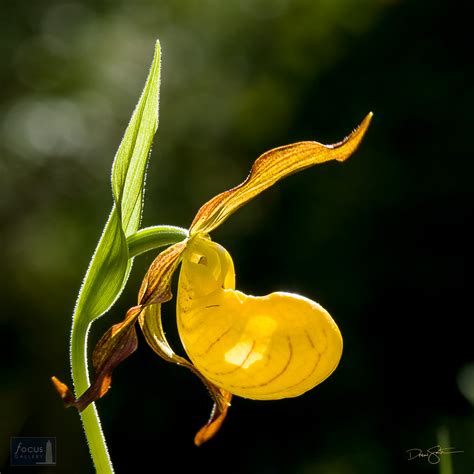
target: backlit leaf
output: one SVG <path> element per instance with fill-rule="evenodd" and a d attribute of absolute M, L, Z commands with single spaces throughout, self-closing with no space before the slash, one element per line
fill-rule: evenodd
<path fill-rule="evenodd" d="M 128 277 L 131 265 L 126 238 L 138 230 L 142 210 L 145 170 L 153 138 L 157 128 L 158 117 L 160 67 L 160 46 L 157 42 L 153 61 L 145 87 L 128 126 L 115 158 L 112 173 L 112 184 L 114 199 L 114 205 L 87 272 L 79 295 L 74 315 L 75 323 L 80 319 L 81 324 L 89 323 L 107 311 L 122 291 Z"/>

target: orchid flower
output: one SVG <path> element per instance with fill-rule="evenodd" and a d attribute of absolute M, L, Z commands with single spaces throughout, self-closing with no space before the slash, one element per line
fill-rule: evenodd
<path fill-rule="evenodd" d="M 88 390 L 76 400 L 65 384 L 54 378 L 55 385 L 66 404 L 82 410 L 107 392 L 110 386 L 112 370 L 137 348 L 135 326 L 138 321 L 147 342 L 156 353 L 165 360 L 188 368 L 203 381 L 215 402 L 209 422 L 195 435 L 195 443 L 199 445 L 211 438 L 222 425 L 233 395 L 256 400 L 272 400 L 299 396 L 325 380 L 336 368 L 341 358 L 343 343 L 338 327 L 328 312 L 317 303 L 297 294 L 277 292 L 261 297 L 250 296 L 236 290 L 234 265 L 231 257 L 225 248 L 211 240 L 210 233 L 223 223 L 232 213 L 284 177 L 313 165 L 333 160 L 344 161 L 356 150 L 368 127 L 372 116 L 371 112 L 349 136 L 337 144 L 325 145 L 311 141 L 299 142 L 267 151 L 256 160 L 247 179 L 241 184 L 214 197 L 199 209 L 189 229 L 186 239 L 169 247 L 157 256 L 144 277 L 138 296 L 138 304 L 128 311 L 124 321 L 111 327 L 98 342 L 93 353 L 94 378 Z M 171 286 L 172 277 L 181 262 L 176 303 L 176 312 L 179 335 L 189 359 L 176 355 L 166 339 L 161 320 L 161 305 L 172 299 Z"/>

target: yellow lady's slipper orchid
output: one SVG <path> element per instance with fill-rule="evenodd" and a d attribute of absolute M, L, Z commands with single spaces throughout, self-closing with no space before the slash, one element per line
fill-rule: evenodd
<path fill-rule="evenodd" d="M 279 292 L 262 297 L 250 296 L 236 290 L 234 264 L 228 252 L 220 245 L 210 240 L 209 234 L 236 210 L 260 193 L 288 175 L 316 164 L 331 160 L 344 161 L 356 150 L 369 125 L 373 114 L 369 114 L 355 131 L 342 141 L 334 145 L 323 145 L 316 142 L 300 142 L 271 150 L 257 159 L 247 179 L 240 185 L 216 196 L 200 208 L 190 228 L 188 239 L 170 247 L 158 255 L 146 274 L 139 292 L 138 305 L 129 310 L 124 321 L 113 326 L 98 342 L 93 355 L 95 374 L 91 387 L 76 400 L 65 385 L 53 378 L 55 386 L 67 404 L 76 406 L 80 410 L 106 393 L 110 386 L 112 369 L 136 349 L 137 341 L 134 325 L 138 319 L 147 342 L 160 357 L 191 369 L 207 386 L 215 402 L 211 418 L 195 437 L 195 443 L 199 445 L 213 436 L 222 424 L 233 395 L 259 400 L 279 399 L 299 396 L 325 380 L 337 368 L 342 352 L 342 337 L 336 324 L 328 313 L 317 303 L 299 295 Z M 191 361 L 176 355 L 166 340 L 161 321 L 161 304 L 172 299 L 170 285 L 172 277 L 180 262 L 182 263 L 178 284 L 177 307 L 178 331 L 185 350 Z"/>

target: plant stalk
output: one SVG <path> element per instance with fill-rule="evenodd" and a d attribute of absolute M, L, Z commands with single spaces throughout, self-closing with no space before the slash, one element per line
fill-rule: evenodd
<path fill-rule="evenodd" d="M 97 409 L 94 402 L 80 413 L 82 423 L 95 469 L 98 474 L 111 474 L 114 472 L 111 460 L 108 451 L 105 438 L 102 429 Z M 86 324 L 76 323 L 77 319 L 74 320 L 71 338 L 71 368 L 76 397 L 79 396 L 86 391 L 90 384 L 87 359 L 87 346 L 90 324 Z"/>

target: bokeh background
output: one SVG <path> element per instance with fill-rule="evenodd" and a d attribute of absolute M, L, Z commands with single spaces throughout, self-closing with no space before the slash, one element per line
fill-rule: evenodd
<path fill-rule="evenodd" d="M 471 142 L 474 102 L 470 11 L 460 9 L 459 2 L 428 0 L 182 0 L 0 1 L 0 170 L 1 282 L 0 472 L 19 472 L 8 467 L 10 436 L 57 436 L 58 466 L 53 469 L 24 468 L 24 472 L 93 473 L 77 412 L 64 409 L 49 381 L 51 374 L 69 380 L 68 345 L 72 308 L 84 273 L 111 206 L 110 165 L 144 82 L 156 37 L 162 41 L 163 55 L 160 124 L 148 172 L 143 226 L 158 224 L 188 226 L 200 204 L 215 194 L 242 181 L 256 157 L 268 149 L 298 140 L 339 141 L 372 109 L 375 119 L 360 149 L 346 164 L 329 163 L 290 177 L 236 214 L 212 235 L 235 257 L 239 289 L 258 296 L 276 290 L 296 291 L 320 302 L 335 317 L 345 338 L 344 356 L 338 369 L 326 382 L 298 399 L 270 402 L 235 400 L 219 437 L 198 449 L 191 444 L 195 432 L 208 418 L 212 401 L 193 374 L 157 359 L 141 337 L 138 352 L 115 371 L 112 390 L 98 404 L 116 472 L 305 473 L 438 473 L 439 469 L 423 460 L 407 461 L 406 449 L 433 447 L 439 428 L 448 429 L 453 446 L 465 452 L 452 457 L 455 474 L 474 470 L 474 358 L 472 330 L 472 290 L 466 283 L 472 259 L 473 156 Z M 137 259 L 129 284 L 116 306 L 92 327 L 91 344 L 133 304 L 143 275 L 154 254 Z M 173 304 L 167 305 L 165 318 L 168 335 L 177 347 Z"/>

